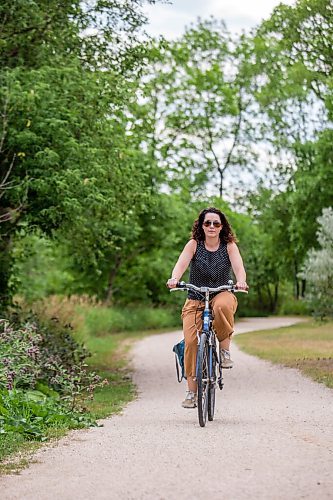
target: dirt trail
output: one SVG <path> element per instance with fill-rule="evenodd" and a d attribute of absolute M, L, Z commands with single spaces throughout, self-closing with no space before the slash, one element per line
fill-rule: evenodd
<path fill-rule="evenodd" d="M 308 498 L 333 499 L 333 391 L 302 377 L 296 370 L 279 367 L 245 354 L 233 347 L 234 368 L 225 374 L 225 389 L 217 394 L 217 410 L 215 420 L 203 429 L 198 426 L 196 410 L 183 410 L 180 405 L 186 385 L 176 383 L 172 345 L 182 335 L 178 332 L 145 338 L 133 348 L 133 361 L 139 393 L 138 399 L 128 405 L 122 414 L 103 421 L 105 427 L 73 432 L 54 447 L 46 447 L 35 455 L 36 462 L 18 476 L 8 476 L 0 479 L 0 496 L 2 500 L 49 500 L 158 499 L 173 500 L 202 499 L 206 500 L 279 499 L 287 500 Z M 276 318 L 272 319 L 252 319 L 241 323 L 236 327 L 239 333 L 249 330 L 285 325 L 291 319 Z"/>

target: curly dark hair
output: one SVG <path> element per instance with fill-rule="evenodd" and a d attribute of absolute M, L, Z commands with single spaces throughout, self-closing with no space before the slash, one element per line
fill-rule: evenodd
<path fill-rule="evenodd" d="M 220 210 L 214 207 L 209 207 L 202 210 L 199 215 L 198 219 L 194 223 L 192 229 L 192 238 L 196 240 L 197 242 L 205 240 L 205 234 L 202 226 L 207 213 L 213 213 L 217 214 L 220 218 L 222 225 L 222 229 L 220 233 L 220 240 L 226 243 L 231 242 L 237 242 L 236 238 L 226 217 Z"/>

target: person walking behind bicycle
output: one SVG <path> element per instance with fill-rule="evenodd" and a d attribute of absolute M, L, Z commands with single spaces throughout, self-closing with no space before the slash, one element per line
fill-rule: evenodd
<path fill-rule="evenodd" d="M 175 288 L 190 264 L 190 283 L 199 287 L 204 286 L 215 288 L 227 284 L 231 277 L 231 269 L 236 277 L 236 289 L 247 291 L 246 274 L 242 259 L 233 232 L 225 215 L 218 208 L 210 207 L 201 211 L 192 228 L 192 237 L 182 251 L 172 272 L 172 276 L 167 282 L 167 288 Z M 188 389 L 185 399 L 182 403 L 183 408 L 193 408 L 197 406 L 196 360 L 198 339 L 197 334 L 202 328 L 202 313 L 204 306 L 203 297 L 190 290 L 182 310 L 183 329 L 185 341 L 185 372 L 187 377 Z M 214 318 L 213 325 L 219 342 L 220 356 L 222 363 L 222 368 L 232 368 L 233 364 L 230 355 L 230 343 L 234 328 L 234 317 L 237 307 L 237 300 L 234 294 L 228 291 L 224 291 L 214 295 L 211 302 Z"/>

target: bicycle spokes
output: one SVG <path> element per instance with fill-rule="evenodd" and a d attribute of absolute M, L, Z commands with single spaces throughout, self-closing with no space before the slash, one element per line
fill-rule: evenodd
<path fill-rule="evenodd" d="M 198 414 L 200 426 L 204 427 L 206 423 L 208 408 L 208 390 L 210 382 L 209 377 L 209 363 L 208 348 L 209 348 L 206 335 L 207 334 L 203 333 L 200 339 L 200 343 L 198 351 L 197 366 L 198 397 Z"/>

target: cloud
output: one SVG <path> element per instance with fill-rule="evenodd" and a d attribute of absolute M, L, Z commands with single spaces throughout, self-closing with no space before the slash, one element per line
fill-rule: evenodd
<path fill-rule="evenodd" d="M 191 16 L 188 11 L 177 9 L 171 5 L 158 5 L 147 6 L 144 10 L 148 18 L 149 23 L 146 29 L 150 35 L 155 36 L 163 35 L 169 39 L 173 39 L 182 35 L 186 26 L 191 23 Z M 195 16 L 193 20 L 195 20 L 197 16 Z"/>
<path fill-rule="evenodd" d="M 243 30 L 247 30 L 259 24 L 262 19 L 268 18 L 275 7 L 280 3 L 279 0 L 174 0 L 173 4 L 158 4 L 144 7 L 150 22 L 146 30 L 153 36 L 163 35 L 169 39 L 174 39 L 182 35 L 186 26 L 196 22 L 198 17 L 205 18 L 212 16 L 225 20 L 228 28 L 231 32 L 235 32 L 239 33 Z M 296 0 L 284 0 L 282 3 L 290 5 L 294 4 Z"/>
<path fill-rule="evenodd" d="M 275 0 L 208 0 L 209 6 L 210 9 L 214 10 L 216 16 L 224 19 L 231 30 L 233 31 L 233 26 L 238 26 L 243 29 L 247 29 L 253 27 L 258 24 L 264 19 L 269 17 L 275 7 L 281 3 L 291 5 L 295 3 L 295 0 L 285 0 L 282 2 Z"/>

